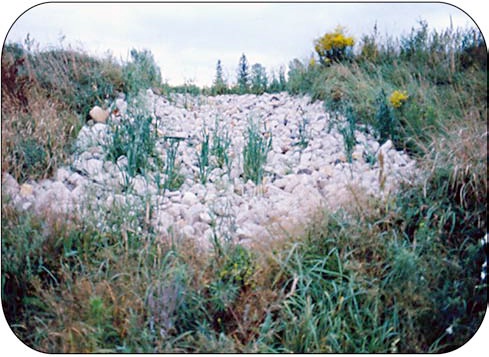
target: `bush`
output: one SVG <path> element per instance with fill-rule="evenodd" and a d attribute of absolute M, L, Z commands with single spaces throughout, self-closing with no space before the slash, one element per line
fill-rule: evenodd
<path fill-rule="evenodd" d="M 339 62 L 351 55 L 351 50 L 354 44 L 354 38 L 345 36 L 344 32 L 344 28 L 338 26 L 333 32 L 327 33 L 314 41 L 314 48 L 319 57 L 320 63 L 324 65 L 329 64 L 333 62 Z"/>

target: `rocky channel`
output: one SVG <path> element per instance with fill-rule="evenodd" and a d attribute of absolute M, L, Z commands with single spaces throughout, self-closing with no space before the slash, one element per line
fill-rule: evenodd
<path fill-rule="evenodd" d="M 213 97 L 174 95 L 170 98 L 157 95 L 150 90 L 137 99 L 152 118 L 153 130 L 157 131 L 156 152 L 164 163 L 169 145 L 168 138 L 179 139 L 176 163 L 182 178 L 181 186 L 172 190 L 161 188 L 162 168 L 131 176 L 126 173 L 127 157 L 121 156 L 115 162 L 107 159 L 106 150 L 107 141 L 117 124 L 124 120 L 136 120 L 128 114 L 128 103 L 121 97 L 111 104 L 110 117 L 87 123 L 78 134 L 75 151 L 68 165 L 58 168 L 53 178 L 19 184 L 7 172 L 2 175 L 3 191 L 18 209 L 41 213 L 47 210 L 56 214 L 73 213 L 81 217 L 88 215 L 99 217 L 99 229 L 111 229 L 109 215 L 119 209 L 126 213 L 127 219 L 136 218 L 142 224 L 146 224 L 164 238 L 171 235 L 193 239 L 205 245 L 209 243 L 214 234 L 234 239 L 246 243 L 299 232 L 315 212 L 322 209 L 334 211 L 352 202 L 352 189 L 360 190 L 367 196 L 383 197 L 396 190 L 402 180 L 412 180 L 416 171 L 416 163 L 406 153 L 396 150 L 390 140 L 382 145 L 366 130 L 355 130 L 355 143 L 349 163 L 345 151 L 344 137 L 339 129 L 344 123 L 341 117 L 325 111 L 323 103 L 304 96 L 291 96 L 286 93 L 255 95 L 225 95 Z M 242 153 L 250 120 L 256 120 L 263 135 L 272 135 L 271 147 L 264 168 L 265 174 L 261 184 L 244 179 Z M 228 149 L 229 166 L 221 168 L 211 166 L 205 184 L 199 178 L 198 152 L 201 147 L 204 133 L 214 134 L 218 123 L 220 130 L 228 132 L 231 143 Z M 216 162 L 211 154 L 210 162 Z"/>

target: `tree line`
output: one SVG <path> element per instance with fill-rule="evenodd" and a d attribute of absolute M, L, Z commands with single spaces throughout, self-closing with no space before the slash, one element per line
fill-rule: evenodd
<path fill-rule="evenodd" d="M 244 53 L 240 56 L 237 72 L 236 82 L 234 85 L 230 85 L 224 76 L 221 59 L 217 61 L 215 78 L 211 88 L 211 93 L 214 95 L 227 94 L 244 94 L 248 93 L 260 95 L 266 92 L 271 93 L 281 92 L 286 90 L 285 68 L 281 66 L 278 72 L 278 77 L 273 70 L 269 76 L 265 68 L 261 63 L 256 63 L 250 66 L 250 65 L 246 56 Z"/>

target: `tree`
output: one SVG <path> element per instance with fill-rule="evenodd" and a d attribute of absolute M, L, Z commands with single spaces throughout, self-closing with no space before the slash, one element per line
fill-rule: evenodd
<path fill-rule="evenodd" d="M 330 64 L 332 62 L 339 62 L 345 58 L 351 50 L 354 44 L 354 40 L 353 37 L 347 37 L 344 32 L 345 32 L 344 27 L 338 26 L 333 32 L 327 33 L 314 41 L 315 50 L 319 57 L 321 64 L 326 65 Z"/>
<path fill-rule="evenodd" d="M 285 77 L 285 70 L 283 66 L 280 66 L 279 71 L 279 79 L 280 91 L 285 91 L 287 83 Z"/>
<path fill-rule="evenodd" d="M 221 60 L 217 60 L 216 71 L 216 75 L 213 87 L 213 93 L 218 94 L 216 95 L 224 94 L 226 93 L 227 87 L 223 77 L 223 72 L 222 67 Z"/>
<path fill-rule="evenodd" d="M 270 83 L 268 87 L 268 91 L 271 93 L 277 93 L 281 91 L 279 80 L 277 78 L 275 74 L 275 71 L 272 70 L 271 75 L 271 79 Z"/>
<path fill-rule="evenodd" d="M 252 66 L 251 71 L 251 92 L 255 94 L 262 94 L 267 90 L 268 80 L 266 73 L 265 67 L 258 63 L 257 63 Z"/>
<path fill-rule="evenodd" d="M 142 90 L 154 87 L 160 87 L 162 80 L 160 70 L 155 60 L 151 51 L 145 49 L 140 51 L 135 49 L 130 50 L 131 61 L 123 68 L 123 75 L 127 94 L 132 93 L 137 94 L 139 90 Z"/>
<path fill-rule="evenodd" d="M 240 59 L 238 69 L 238 75 L 237 79 L 238 91 L 241 94 L 247 93 L 249 90 L 249 67 L 247 59 L 244 53 L 243 53 Z"/>

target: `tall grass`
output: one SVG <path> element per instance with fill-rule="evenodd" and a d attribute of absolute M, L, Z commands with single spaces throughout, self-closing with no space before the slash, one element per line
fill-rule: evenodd
<path fill-rule="evenodd" d="M 264 164 L 266 163 L 268 152 L 271 150 L 272 138 L 271 132 L 266 132 L 263 136 L 258 128 L 258 124 L 250 120 L 248 124 L 245 140 L 245 146 L 243 149 L 243 163 L 244 177 L 245 181 L 251 180 L 256 184 L 260 184 L 264 176 Z"/>

